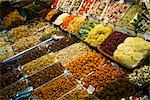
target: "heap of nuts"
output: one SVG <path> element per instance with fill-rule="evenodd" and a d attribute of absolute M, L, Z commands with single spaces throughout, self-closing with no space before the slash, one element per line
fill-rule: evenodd
<path fill-rule="evenodd" d="M 85 44 L 81 42 L 79 43 L 75 43 L 71 45 L 70 46 L 63 49 L 57 52 L 57 57 L 58 61 L 62 63 L 63 66 L 67 66 L 65 65 L 67 64 L 81 55 L 82 55 L 88 51 L 91 51 L 91 49 Z"/>
<path fill-rule="evenodd" d="M 33 92 L 32 94 L 37 96 L 39 98 L 37 99 L 44 100 L 49 100 L 47 99 L 55 100 L 63 95 L 73 89 L 77 86 L 77 83 L 75 79 L 72 79 L 68 80 L 63 76 L 60 77 L 55 80 L 54 80 L 48 84 L 45 85 L 34 91 Z"/>
<path fill-rule="evenodd" d="M 27 78 L 28 80 L 28 84 L 29 86 L 33 86 L 33 88 L 36 88 L 48 82 L 54 78 L 60 75 L 64 72 L 64 70 L 61 64 L 59 63 L 57 63 L 44 69 L 32 75 Z"/>
<path fill-rule="evenodd" d="M 9 100 L 10 99 L 10 95 L 11 96 L 15 93 L 16 93 L 17 90 L 21 90 L 25 88 L 26 88 L 26 82 L 22 80 L 18 80 L 20 81 L 17 81 L 17 83 L 10 85 L 6 87 L 1 90 L 0 90 L 2 98 L 2 100 Z"/>
<path fill-rule="evenodd" d="M 109 63 L 110 64 L 105 64 L 105 65 L 101 67 L 92 74 L 91 75 L 87 77 L 82 80 L 81 80 L 85 88 L 88 89 L 90 85 L 94 87 L 95 88 L 94 95 L 95 95 L 102 99 L 106 100 L 106 96 L 108 98 L 107 96 L 109 96 L 109 99 L 111 100 L 110 98 L 113 98 L 114 95 L 115 97 L 116 98 L 112 100 L 117 100 L 115 99 L 118 97 L 116 96 L 121 97 L 124 95 L 128 95 L 132 93 L 133 93 L 134 89 L 135 88 L 124 79 L 125 73 L 121 68 L 115 67 L 111 64 Z"/>
<path fill-rule="evenodd" d="M 143 86 L 149 83 L 150 81 L 150 66 L 145 66 L 139 69 L 134 70 L 132 74 L 131 72 L 128 76 L 129 81 L 130 81 L 135 84 L 139 86 Z"/>
<path fill-rule="evenodd" d="M 26 65 L 21 66 L 23 67 L 23 72 L 24 70 L 25 74 L 29 75 L 33 74 L 39 70 L 40 70 L 55 63 L 56 59 L 55 58 L 55 54 L 51 53 L 47 55 L 45 55 L 30 62 L 25 64 Z"/>
<path fill-rule="evenodd" d="M 78 58 L 77 58 L 71 62 L 67 65 L 66 66 L 67 68 L 73 75 L 75 77 L 78 79 L 79 79 L 85 76 L 91 72 L 97 69 L 98 69 L 105 64 L 106 60 L 102 55 L 94 52 L 90 52 L 91 51 L 87 52 L 87 53 L 83 55 Z"/>

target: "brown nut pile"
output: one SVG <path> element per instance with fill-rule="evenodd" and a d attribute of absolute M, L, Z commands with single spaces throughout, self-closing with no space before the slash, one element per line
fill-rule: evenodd
<path fill-rule="evenodd" d="M 60 63 L 57 63 L 44 69 L 43 70 L 36 73 L 31 76 L 30 76 L 26 79 L 28 79 L 28 84 L 29 86 L 33 86 L 33 88 L 36 88 L 46 83 L 47 82 L 48 82 L 54 78 L 60 75 L 64 72 L 64 68 L 63 67 Z"/>
<path fill-rule="evenodd" d="M 49 46 L 49 50 L 52 52 L 56 52 L 74 43 L 77 41 L 77 38 L 73 37 L 69 37 L 65 36 L 64 38 L 60 39 L 59 40 L 54 42 L 50 45 Z"/>
<path fill-rule="evenodd" d="M 88 94 L 89 93 L 85 90 L 81 88 L 78 88 L 76 89 L 65 96 L 59 99 L 60 100 L 99 100 L 96 96 Z"/>
<path fill-rule="evenodd" d="M 62 64 L 64 66 L 79 56 L 87 52 L 87 51 L 91 51 L 91 49 L 85 44 L 81 42 L 82 43 L 75 43 L 71 45 L 70 46 L 65 48 L 61 50 L 57 53 L 57 57 L 58 59 Z"/>
<path fill-rule="evenodd" d="M 3 88 L 5 89 L 0 90 L 2 96 L 2 100 L 9 100 L 10 96 L 14 94 L 17 90 L 21 90 L 25 88 L 26 88 L 26 82 L 22 80 L 19 80 L 18 82 L 12 85 L 8 85 L 10 86 Z"/>
<path fill-rule="evenodd" d="M 76 83 L 75 79 L 72 79 L 68 80 L 63 76 L 60 77 L 55 80 L 54 80 L 48 84 L 42 87 L 41 87 L 38 89 L 34 91 L 33 92 L 32 94 L 37 96 L 39 100 L 49 100 L 47 99 L 55 100 L 63 95 L 73 89 L 77 86 L 77 81 Z"/>
<path fill-rule="evenodd" d="M 133 86 L 124 79 L 125 73 L 122 69 L 112 66 L 112 64 L 108 64 L 102 67 L 94 73 L 91 75 L 82 80 L 82 82 L 84 86 L 84 87 L 88 89 L 89 85 L 91 85 L 95 88 L 94 95 L 95 95 L 101 99 L 108 100 L 106 99 L 111 100 L 120 100 L 121 98 L 122 97 L 130 95 L 133 93 L 134 93 L 135 89 Z"/>
<path fill-rule="evenodd" d="M 66 66 L 69 71 L 73 74 L 74 77 L 75 75 L 75 78 L 79 79 L 85 76 L 91 72 L 97 69 L 100 69 L 98 68 L 102 66 L 106 63 L 106 59 L 100 54 L 92 52 L 88 51 L 90 52 L 88 52 L 85 54 L 74 60 L 68 64 Z"/>
<path fill-rule="evenodd" d="M 12 69 L 13 71 L 12 73 L 11 71 L 6 73 L 2 75 L 0 75 L 1 85 L 3 87 L 7 86 L 15 82 L 21 78 L 23 77 L 23 75 L 21 71 L 15 68 L 16 69 Z"/>
<path fill-rule="evenodd" d="M 38 40 L 36 36 L 28 36 L 30 37 L 26 37 L 21 39 L 13 44 L 14 51 L 16 54 L 30 48 L 31 47 L 32 47 L 38 44 L 39 42 L 40 44 L 40 40 Z"/>
<path fill-rule="evenodd" d="M 34 73 L 39 70 L 41 70 L 41 69 L 51 65 L 55 63 L 56 59 L 55 58 L 55 54 L 47 54 L 49 55 L 45 55 L 30 62 L 24 65 L 23 66 L 23 72 L 24 70 L 25 74 L 30 75 Z"/>
<path fill-rule="evenodd" d="M 3 24 L 5 28 L 9 28 L 14 27 L 14 25 L 16 26 L 22 24 L 24 21 L 24 19 L 21 15 L 20 17 L 18 10 L 13 10 L 15 11 L 11 12 L 3 18 Z M 16 24 L 17 25 L 15 25 L 15 24 Z"/>

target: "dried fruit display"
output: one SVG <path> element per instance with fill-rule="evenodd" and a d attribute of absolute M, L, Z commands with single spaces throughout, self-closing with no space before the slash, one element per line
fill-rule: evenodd
<path fill-rule="evenodd" d="M 0 58 L 2 61 L 13 56 L 14 54 L 12 47 L 13 46 L 8 45 L 0 47 Z"/>
<path fill-rule="evenodd" d="M 6 41 L 8 38 L 6 34 L 0 34 L 0 47 L 4 46 L 9 45 L 9 42 Z"/>
<path fill-rule="evenodd" d="M 66 30 L 68 32 L 72 34 L 77 34 L 78 31 L 84 23 L 85 21 L 85 19 L 80 17 L 75 17 L 69 24 Z"/>
<path fill-rule="evenodd" d="M 130 5 L 131 4 L 126 3 L 114 2 L 114 4 L 113 2 L 105 12 L 103 17 L 106 18 L 110 19 L 109 20 L 109 21 L 114 22 L 116 22 L 123 14 L 125 12 L 129 9 Z"/>
<path fill-rule="evenodd" d="M 33 35 L 33 32 L 29 30 L 31 29 L 28 29 L 28 27 L 23 25 L 15 28 L 12 28 L 11 30 L 7 32 L 8 36 L 8 37 L 12 42 L 16 42 L 20 39 L 24 37 L 27 37 Z"/>
<path fill-rule="evenodd" d="M 35 60 L 35 59 L 40 57 L 46 54 L 47 54 L 48 50 L 48 47 L 47 49 L 45 48 L 35 48 L 31 50 L 24 55 L 23 55 L 19 58 L 18 59 L 19 63 L 22 65 L 23 65 L 33 60 Z"/>
<path fill-rule="evenodd" d="M 2 98 L 2 100 L 9 100 L 12 94 L 13 96 L 14 92 L 15 94 L 17 90 L 21 90 L 25 88 L 26 88 L 26 82 L 22 80 L 18 80 L 20 81 L 16 81 L 18 82 L 12 85 L 8 85 L 10 86 L 3 88 L 5 89 L 0 90 Z"/>
<path fill-rule="evenodd" d="M 66 17 L 65 17 L 61 26 L 61 29 L 66 30 L 66 29 L 69 24 L 75 17 L 74 15 L 70 15 Z"/>
<path fill-rule="evenodd" d="M 92 52 L 88 52 L 86 53 L 83 55 L 82 55 L 69 63 L 69 64 L 66 65 L 66 67 L 72 74 L 75 78 L 80 80 L 80 79 L 84 77 L 91 72 L 98 69 L 103 66 L 106 62 L 106 59 L 100 54 Z"/>
<path fill-rule="evenodd" d="M 48 47 L 50 52 L 56 52 L 64 48 L 69 46 L 74 43 L 78 41 L 78 39 L 74 37 L 68 37 L 66 36 L 56 41 L 49 45 L 49 47 Z"/>
<path fill-rule="evenodd" d="M 108 2 L 107 0 L 96 0 L 96 1 L 91 10 L 89 14 L 91 17 L 96 18 L 100 18 L 102 13 L 103 13 L 104 9 L 106 9 L 107 6 L 105 6 L 109 3 Z"/>
<path fill-rule="evenodd" d="M 66 0 L 63 6 L 63 9 L 67 11 L 70 11 L 72 5 L 74 0 Z"/>
<path fill-rule="evenodd" d="M 68 16 L 70 15 L 68 13 L 64 13 L 60 15 L 59 15 L 55 21 L 54 22 L 55 25 L 61 25 L 62 24 L 64 19 Z"/>
<path fill-rule="evenodd" d="M 10 62 L 1 63 L 0 66 L 0 75 L 2 75 L 8 72 L 12 72 L 13 74 L 13 69 L 14 71 L 17 67 L 18 69 L 19 63 L 17 60 L 14 60 Z"/>
<path fill-rule="evenodd" d="M 150 66 L 145 66 L 147 65 L 144 66 L 139 69 L 135 69 L 132 73 L 128 74 L 128 77 L 126 77 L 130 80 L 129 81 L 137 85 L 138 86 L 142 86 L 147 85 L 150 81 Z"/>
<path fill-rule="evenodd" d="M 75 43 L 71 45 L 70 46 L 63 49 L 59 51 L 58 50 L 57 57 L 58 61 L 62 63 L 63 67 L 64 66 L 69 63 L 73 60 L 82 55 L 88 51 L 91 51 L 91 49 L 85 44 L 81 42 L 82 43 Z"/>
<path fill-rule="evenodd" d="M 27 78 L 28 80 L 28 84 L 29 86 L 33 86 L 34 89 L 48 82 L 56 77 L 60 75 L 64 72 L 64 68 L 63 67 L 60 63 L 56 63 L 56 64 L 49 66 L 46 68 L 32 75 Z"/>
<path fill-rule="evenodd" d="M 110 64 L 106 64 L 108 65 L 103 66 L 98 70 L 94 71 L 96 72 L 87 77 L 82 80 L 82 82 L 85 88 L 88 89 L 90 85 L 95 88 L 95 90 L 93 94 L 97 96 L 101 99 L 107 100 L 105 99 L 107 98 L 113 98 L 115 95 L 115 98 L 119 97 L 120 98 L 125 95 L 129 95 L 134 92 L 135 88 L 130 84 L 126 81 L 125 82 L 124 76 L 126 75 L 124 71 L 120 68 L 116 68 Z"/>
<path fill-rule="evenodd" d="M 113 56 L 114 51 L 116 50 L 118 45 L 124 41 L 128 36 L 127 35 L 120 32 L 113 32 L 113 33 L 109 35 L 107 39 L 101 44 L 97 46 L 97 48 L 103 51 L 111 56 Z"/>
<path fill-rule="evenodd" d="M 86 42 L 90 44 L 90 45 L 95 47 L 99 44 L 103 43 L 108 36 L 112 33 L 112 29 L 110 27 L 106 27 L 102 24 L 99 24 L 97 25 L 92 29 L 91 30 L 88 34 L 87 38 L 85 40 Z"/>
<path fill-rule="evenodd" d="M 98 98 L 92 95 L 88 94 L 89 93 L 85 90 L 81 88 L 76 88 L 76 89 L 65 96 L 59 99 L 60 100 L 98 100 Z"/>
<path fill-rule="evenodd" d="M 71 11 L 76 12 L 77 12 L 83 1 L 84 0 L 74 0 L 73 5 L 71 7 Z"/>
<path fill-rule="evenodd" d="M 21 24 L 24 22 L 24 18 L 21 16 L 20 16 L 18 11 L 17 10 L 13 10 L 15 11 L 11 12 L 3 18 L 3 24 L 5 28 L 9 28 L 20 25 Z"/>
<path fill-rule="evenodd" d="M 121 63 L 125 65 L 127 66 L 125 67 L 133 68 L 137 66 L 137 64 L 139 64 L 142 59 L 147 55 L 148 51 L 149 49 L 150 51 L 150 42 L 146 41 L 142 38 L 136 37 L 129 37 L 125 39 L 125 41 L 117 46 L 117 50 L 115 50 L 115 52 L 113 54 L 114 59 L 115 59 Z"/>
<path fill-rule="evenodd" d="M 21 78 L 23 77 L 23 76 L 22 72 L 18 69 L 14 68 L 13 70 L 12 68 L 13 72 L 9 71 L 11 72 L 6 72 L 5 74 L 1 75 L 0 74 L 1 86 L 2 88 L 7 86 L 15 82 Z"/>
<path fill-rule="evenodd" d="M 55 55 L 56 54 L 51 53 L 46 55 L 45 55 L 30 62 L 22 66 L 22 68 L 25 73 L 25 74 L 29 75 L 33 74 L 39 70 L 40 70 L 55 63 L 56 62 Z"/>
<path fill-rule="evenodd" d="M 34 91 L 33 92 L 32 94 L 37 96 L 38 98 L 38 99 L 42 100 L 43 99 L 45 100 L 50 99 L 55 100 L 57 99 L 66 93 L 73 89 L 77 86 L 77 83 L 75 79 L 72 79 L 68 80 L 63 76 L 60 77 L 55 80 L 54 80 L 48 84 L 44 86 L 43 86 L 38 89 Z"/>
<path fill-rule="evenodd" d="M 59 0 L 59 1 L 57 5 L 58 8 L 62 8 L 63 4 L 64 4 L 65 0 Z"/>
<path fill-rule="evenodd" d="M 50 21 L 53 16 L 54 15 L 58 13 L 58 10 L 54 9 L 53 9 L 46 15 L 45 19 L 49 21 Z"/>
<path fill-rule="evenodd" d="M 133 29 L 132 30 L 134 29 L 134 25 L 132 24 L 132 20 L 135 16 L 139 8 L 138 9 L 138 5 L 135 4 L 130 7 L 130 8 L 121 19 L 122 20 L 117 21 L 116 25 L 123 26 L 124 26 L 129 29 Z"/>
<path fill-rule="evenodd" d="M 31 47 L 32 47 L 38 44 L 39 42 L 40 44 L 40 40 L 38 40 L 36 36 L 28 36 L 30 37 L 26 37 L 21 39 L 13 44 L 14 51 L 16 54 L 30 48 Z"/>
<path fill-rule="evenodd" d="M 54 7 L 56 7 L 59 1 L 60 0 L 55 0 L 53 4 Z"/>
<path fill-rule="evenodd" d="M 83 25 L 79 30 L 78 34 L 80 39 L 83 40 L 85 40 L 87 36 L 91 29 L 95 27 L 96 24 L 95 23 L 90 21 L 86 21 Z"/>
<path fill-rule="evenodd" d="M 84 0 L 84 1 L 80 9 L 79 8 L 79 13 L 83 14 L 87 14 L 89 10 L 93 5 L 94 2 L 95 4 L 95 0 Z"/>

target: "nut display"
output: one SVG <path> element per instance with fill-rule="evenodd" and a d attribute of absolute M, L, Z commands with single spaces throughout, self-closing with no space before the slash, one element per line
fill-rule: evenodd
<path fill-rule="evenodd" d="M 96 1 L 94 0 L 84 0 L 84 1 L 79 11 L 79 13 L 83 14 L 87 14 L 89 10 L 92 6 L 92 3 Z"/>
<path fill-rule="evenodd" d="M 50 21 L 53 16 L 54 15 L 58 13 L 58 10 L 54 9 L 53 9 L 46 15 L 45 19 L 49 21 Z"/>
<path fill-rule="evenodd" d="M 145 66 L 139 69 L 135 69 L 132 73 L 128 74 L 128 77 L 129 81 L 137 85 L 138 86 L 143 86 L 149 83 L 150 81 L 150 66 L 146 66 L 145 64 Z"/>
<path fill-rule="evenodd" d="M 48 82 L 54 78 L 60 75 L 64 72 L 64 69 L 60 63 L 56 63 L 56 64 L 50 66 L 36 73 L 31 76 L 30 76 L 26 79 L 28 79 L 28 84 L 29 86 L 33 86 L 33 88 L 36 88 L 46 83 L 47 82 Z"/>
<path fill-rule="evenodd" d="M 92 29 L 91 30 L 88 34 L 87 38 L 85 40 L 86 42 L 90 44 L 90 45 L 95 47 L 99 44 L 103 43 L 108 36 L 112 33 L 112 29 L 110 27 L 106 27 L 102 24 L 99 24 L 97 25 Z"/>
<path fill-rule="evenodd" d="M 21 16 L 20 16 L 18 11 L 17 10 L 13 10 L 15 11 L 11 12 L 3 18 L 3 24 L 5 28 L 9 28 L 20 25 L 21 24 L 24 22 L 24 18 Z"/>
<path fill-rule="evenodd" d="M 38 40 L 36 36 L 28 36 L 30 37 L 26 37 L 21 39 L 13 44 L 14 51 L 16 54 L 30 48 L 31 47 L 32 47 L 38 44 L 39 42 L 40 44 L 40 40 Z"/>
<path fill-rule="evenodd" d="M 127 37 L 127 35 L 119 32 L 113 32 L 113 33 L 109 35 L 107 39 L 101 44 L 96 47 L 99 49 L 100 49 L 106 53 L 112 56 L 113 56 L 114 51 L 116 50 L 118 45 L 124 41 Z"/>
<path fill-rule="evenodd" d="M 85 44 L 81 42 L 82 43 L 75 43 L 71 45 L 70 46 L 63 49 L 59 51 L 58 50 L 57 57 L 58 61 L 62 63 L 63 67 L 64 66 L 73 60 L 80 56 L 84 54 L 88 51 L 91 51 L 91 49 Z"/>
<path fill-rule="evenodd" d="M 18 80 L 20 81 L 16 81 L 18 82 L 12 85 L 8 85 L 10 86 L 3 88 L 5 89 L 0 90 L 2 98 L 2 100 L 9 100 L 11 96 L 15 93 L 16 93 L 17 90 L 21 90 L 25 88 L 26 86 L 26 82 L 22 80 Z"/>
<path fill-rule="evenodd" d="M 15 68 L 11 70 L 13 70 L 13 72 L 9 71 L 11 72 L 6 72 L 5 74 L 1 75 L 0 74 L 1 86 L 2 88 L 11 84 L 15 82 L 21 78 L 23 77 L 23 75 L 21 71 Z"/>
<path fill-rule="evenodd" d="M 69 64 L 66 65 L 67 68 L 72 74 L 76 79 L 79 79 L 84 77 L 91 72 L 98 69 L 106 63 L 106 59 L 100 54 L 92 52 L 88 52 L 86 53 L 83 55 L 82 55 L 69 63 Z"/>
<path fill-rule="evenodd" d="M 69 46 L 74 43 L 77 42 L 77 38 L 73 37 L 69 37 L 65 36 L 64 38 L 59 39 L 59 40 L 54 42 L 50 45 L 49 45 L 48 49 L 49 47 L 49 51 L 54 52 L 56 52 L 64 48 Z"/>
<path fill-rule="evenodd" d="M 64 18 L 70 15 L 68 13 L 64 13 L 60 15 L 59 15 L 55 21 L 54 22 L 55 25 L 61 25 L 62 24 L 64 19 L 66 19 Z"/>
<path fill-rule="evenodd" d="M 69 24 L 66 30 L 68 32 L 72 34 L 76 34 L 83 24 L 84 24 L 85 20 L 84 18 L 79 17 L 75 17 Z"/>
<path fill-rule="evenodd" d="M 85 39 L 92 28 L 94 28 L 96 24 L 95 23 L 90 21 L 86 21 L 84 24 L 79 30 L 78 35 L 79 33 L 79 37 L 81 40 L 85 40 Z"/>
<path fill-rule="evenodd" d="M 35 48 L 31 50 L 24 55 L 19 58 L 18 57 L 18 61 L 19 61 L 21 65 L 23 65 L 33 60 L 35 60 L 35 59 L 40 57 L 46 54 L 47 54 L 48 50 L 48 48 L 43 48 L 45 47 L 41 48 L 43 47 L 39 48 Z"/>
<path fill-rule="evenodd" d="M 66 19 L 65 17 L 61 26 L 61 27 L 63 30 L 67 30 L 66 29 L 69 24 L 74 18 L 76 16 L 72 15 L 69 15 L 71 16 L 67 16 Z"/>
<path fill-rule="evenodd" d="M 74 0 L 72 7 L 71 6 L 71 11 L 76 12 L 77 12 L 83 0 Z"/>
<path fill-rule="evenodd" d="M 85 88 L 88 89 L 90 84 L 92 86 L 95 88 L 94 95 L 95 95 L 101 99 L 107 100 L 105 99 L 108 98 L 109 98 L 108 100 L 120 100 L 116 97 L 121 98 L 122 96 L 129 95 L 134 92 L 135 88 L 124 79 L 125 73 L 121 68 L 117 69 L 113 66 L 111 65 L 113 64 L 108 64 L 104 66 L 103 66 L 98 70 L 94 71 L 96 72 L 87 77 L 82 80 L 82 82 Z M 110 99 L 111 98 L 113 98 L 114 96 L 114 99 Z"/>
<path fill-rule="evenodd" d="M 107 4 L 107 0 L 96 0 L 95 4 L 93 5 L 92 9 L 89 14 L 90 14 L 90 16 L 98 18 L 102 16 L 101 15 L 105 8 Z"/>
<path fill-rule="evenodd" d="M 45 55 L 30 62 L 24 65 L 23 66 L 23 70 L 25 73 L 25 74 L 29 75 L 33 74 L 39 70 L 40 70 L 55 63 L 55 54 L 51 53 L 47 55 Z"/>
<path fill-rule="evenodd" d="M 109 19 L 109 21 L 114 22 L 115 22 L 121 17 L 123 13 L 129 9 L 130 5 L 131 4 L 125 3 L 113 2 L 115 3 L 112 3 L 106 11 L 105 10 L 104 17 L 105 17 Z"/>
<path fill-rule="evenodd" d="M 0 47 L 0 57 L 1 61 L 2 61 L 13 56 L 14 54 L 12 47 L 13 46 L 7 45 L 5 46 Z"/>
<path fill-rule="evenodd" d="M 76 89 L 65 96 L 59 99 L 60 100 L 100 100 L 98 98 L 92 95 L 88 94 L 89 93 L 85 90 L 81 88 L 76 88 Z"/>
<path fill-rule="evenodd" d="M 6 41 L 8 38 L 6 34 L 0 34 L 0 47 L 4 46 L 9 45 L 9 42 L 6 42 Z"/>
<path fill-rule="evenodd" d="M 146 41 L 142 38 L 136 37 L 129 37 L 125 39 L 125 41 L 117 46 L 117 50 L 115 50 L 115 52 L 113 54 L 114 59 L 115 59 L 121 63 L 125 65 L 126 65 L 126 67 L 132 68 L 136 67 L 139 62 L 147 55 L 148 51 L 149 49 L 150 51 L 150 42 Z"/>
<path fill-rule="evenodd" d="M 9 40 L 10 38 L 12 42 L 16 42 L 20 39 L 24 37 L 30 36 L 33 35 L 32 30 L 31 32 L 29 28 L 28 30 L 28 27 L 23 25 L 15 28 L 12 28 L 11 30 L 7 32 Z"/>
<path fill-rule="evenodd" d="M 68 80 L 63 76 L 60 77 L 55 80 L 54 80 L 46 85 L 41 87 L 38 89 L 34 91 L 33 92 L 32 94 L 37 96 L 38 98 L 38 99 L 42 100 L 43 99 L 45 100 L 51 98 L 49 99 L 55 100 L 63 95 L 73 89 L 77 86 L 77 81 L 76 83 L 75 79 L 72 79 Z"/>

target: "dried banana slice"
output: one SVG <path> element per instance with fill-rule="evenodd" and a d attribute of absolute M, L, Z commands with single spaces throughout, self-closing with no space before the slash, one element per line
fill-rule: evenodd
<path fill-rule="evenodd" d="M 131 37 L 129 37 L 125 39 L 124 42 L 125 44 L 129 44 L 134 41 L 132 40 L 135 38 Z"/>
<path fill-rule="evenodd" d="M 149 50 L 150 48 L 150 42 L 146 41 L 144 41 L 142 43 L 143 45 L 143 49 Z"/>
<path fill-rule="evenodd" d="M 144 57 L 142 53 L 140 52 L 134 52 L 133 55 L 133 59 L 136 59 L 134 60 L 139 61 L 143 59 Z"/>
<path fill-rule="evenodd" d="M 126 45 L 122 43 L 118 45 L 117 50 L 125 50 L 123 49 L 127 46 Z"/>
<path fill-rule="evenodd" d="M 135 65 L 136 61 L 133 59 L 132 58 L 132 57 L 128 55 L 124 55 L 123 58 L 123 63 L 128 66 L 133 67 L 131 66 Z"/>
<path fill-rule="evenodd" d="M 134 52 L 133 48 L 131 47 L 125 47 L 124 50 L 124 54 L 129 55 L 133 54 Z"/>
<path fill-rule="evenodd" d="M 144 40 L 144 39 L 139 37 L 135 37 L 134 39 L 133 37 L 133 42 L 138 43 L 145 41 Z"/>
<path fill-rule="evenodd" d="M 143 45 L 142 42 L 140 43 L 134 43 L 133 48 L 135 51 L 139 51 L 143 49 Z"/>

